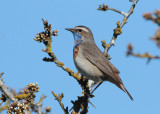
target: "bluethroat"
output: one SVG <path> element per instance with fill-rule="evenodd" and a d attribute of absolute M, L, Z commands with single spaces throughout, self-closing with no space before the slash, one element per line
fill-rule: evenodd
<path fill-rule="evenodd" d="M 95 43 L 92 32 L 91 31 L 88 27 L 84 26 L 77 26 L 73 28 L 66 28 L 66 30 L 70 31 L 73 33 L 74 39 L 74 44 L 73 53 L 74 61 L 75 65 L 79 72 L 83 75 L 88 79 L 93 80 L 95 84 L 99 84 L 99 85 L 104 81 L 108 81 L 114 84 L 122 90 L 127 93 L 131 100 L 133 100 L 132 96 L 129 93 L 125 87 L 122 81 L 119 76 L 119 72 L 120 73 L 118 69 L 112 65 L 112 64 L 105 56 L 97 46 Z"/>

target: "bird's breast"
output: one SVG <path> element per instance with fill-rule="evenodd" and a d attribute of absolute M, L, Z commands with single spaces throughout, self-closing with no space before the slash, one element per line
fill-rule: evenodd
<path fill-rule="evenodd" d="M 87 78 L 92 80 L 96 82 L 98 82 L 102 79 L 100 78 L 103 77 L 103 73 L 94 65 L 90 62 L 84 57 L 80 46 L 78 46 L 74 51 L 74 61 L 75 65 L 79 72 Z"/>
<path fill-rule="evenodd" d="M 80 46 L 81 40 L 76 40 L 74 44 L 73 52 L 74 58 L 74 60 L 77 56 L 79 52 L 79 48 Z"/>

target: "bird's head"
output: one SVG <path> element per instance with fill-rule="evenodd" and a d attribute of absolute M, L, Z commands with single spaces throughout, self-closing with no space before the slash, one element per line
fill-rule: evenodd
<path fill-rule="evenodd" d="M 77 41 L 80 42 L 78 41 L 83 42 L 89 43 L 88 42 L 92 43 L 93 42 L 94 43 L 93 35 L 91 31 L 88 27 L 84 26 L 77 26 L 73 28 L 67 28 L 65 29 L 73 33 L 74 39 L 76 43 Z"/>

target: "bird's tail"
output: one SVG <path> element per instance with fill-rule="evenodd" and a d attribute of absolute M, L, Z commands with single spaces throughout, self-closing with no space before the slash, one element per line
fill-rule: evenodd
<path fill-rule="evenodd" d="M 127 93 L 127 95 L 131 98 L 129 99 L 133 100 L 132 96 L 130 94 L 124 86 L 123 84 L 120 84 L 120 88 L 126 93 Z"/>

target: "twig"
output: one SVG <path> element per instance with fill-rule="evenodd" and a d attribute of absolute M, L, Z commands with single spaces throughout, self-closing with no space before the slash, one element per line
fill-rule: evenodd
<path fill-rule="evenodd" d="M 157 24 L 158 24 L 159 27 L 158 28 L 155 34 L 155 36 L 151 37 L 151 41 L 152 40 L 156 42 L 158 47 L 160 48 L 160 10 L 159 9 L 154 11 L 154 17 L 150 12 L 148 13 L 144 13 L 143 16 L 146 20 L 150 20 Z"/>
<path fill-rule="evenodd" d="M 78 114 L 76 113 L 81 114 L 85 114 L 89 111 L 88 110 L 89 96 L 86 94 L 83 95 L 77 98 L 79 99 L 75 101 L 70 101 L 73 103 L 72 112 L 74 114 Z M 80 109 L 81 109 L 81 110 L 80 111 Z"/>
<path fill-rule="evenodd" d="M 139 0 L 132 0 L 133 2 L 133 3 L 129 11 L 128 12 L 128 13 L 123 12 L 115 9 L 114 8 L 110 8 L 106 5 L 104 5 L 104 4 L 99 7 L 98 10 L 106 11 L 107 10 L 112 10 L 121 14 L 125 17 L 124 18 L 122 22 L 119 26 L 117 24 L 117 27 L 120 31 L 121 29 L 127 22 L 127 20 L 133 12 L 136 5 L 138 1 Z M 111 42 L 110 40 L 110 44 L 107 44 L 109 45 L 105 47 L 104 54 L 107 55 L 110 48 L 114 45 L 115 45 L 115 41 L 118 35 L 119 35 L 122 33 L 118 34 L 114 33 L 117 31 L 114 30 L 114 32 Z"/>
<path fill-rule="evenodd" d="M 59 103 L 65 114 L 69 114 L 68 109 L 68 107 L 64 108 L 64 106 L 62 102 L 61 103 L 63 96 L 64 98 L 63 94 L 60 95 L 59 93 L 58 97 L 54 92 L 53 90 L 52 93 L 55 98 L 55 101 L 56 99 Z"/>
<path fill-rule="evenodd" d="M 37 114 L 42 114 L 42 103 L 44 99 L 45 98 L 47 97 L 43 95 L 42 95 L 38 103 L 36 104 L 34 104 L 38 107 L 38 111 Z"/>
<path fill-rule="evenodd" d="M 14 98 L 13 94 L 9 92 L 7 88 L 4 84 L 2 80 L 0 78 L 0 87 L 1 89 L 8 98 L 13 102 L 18 102 L 16 103 L 21 104 L 18 100 Z M 29 113 L 25 110 L 24 109 L 24 114 L 28 114 Z"/>
<path fill-rule="evenodd" d="M 42 51 L 47 52 L 45 53 L 49 53 L 47 54 L 52 58 L 46 58 L 46 57 L 42 60 L 49 62 L 47 61 L 53 62 L 59 67 L 60 67 L 65 71 L 71 76 L 75 78 L 77 81 L 80 80 L 80 76 L 76 73 L 75 73 L 70 69 L 64 65 L 64 63 L 59 61 L 52 51 L 50 52 L 47 51 L 43 49 Z"/>
<path fill-rule="evenodd" d="M 8 104 L 9 106 L 10 102 L 11 101 L 7 100 L 4 106 L 0 107 L 0 114 L 3 110 L 7 110 Z"/>
<path fill-rule="evenodd" d="M 3 102 L 1 99 L 0 106 L 1 106 Z"/>
<path fill-rule="evenodd" d="M 1 72 L 0 77 L 1 78 L 4 73 L 5 72 Z"/>
<path fill-rule="evenodd" d="M 143 16 L 146 20 L 150 20 L 159 25 L 157 26 L 160 26 L 160 9 L 154 11 L 154 17 L 150 12 L 148 13 L 144 13 Z"/>
<path fill-rule="evenodd" d="M 47 49 L 42 49 L 42 51 L 47 53 L 50 57 L 51 58 L 43 58 L 43 61 L 50 62 L 54 62 L 57 66 L 61 67 L 64 71 L 68 72 L 69 75 L 74 77 L 76 80 L 80 80 L 79 74 L 78 76 L 77 73 L 75 73 L 70 69 L 65 66 L 64 63 L 59 61 L 55 55 L 51 48 L 52 47 L 51 44 L 52 40 L 52 36 L 58 36 L 58 30 L 53 30 L 53 32 L 51 32 L 52 27 L 51 24 L 48 24 L 48 21 L 45 21 L 42 19 L 44 26 L 45 31 L 42 32 L 37 34 L 36 37 L 37 38 L 34 38 L 35 41 L 42 42 L 45 44 L 46 48 Z"/>
<path fill-rule="evenodd" d="M 152 41 L 156 42 L 157 45 L 160 49 L 160 26 L 159 26 L 154 36 L 149 39 L 154 40 Z"/>
<path fill-rule="evenodd" d="M 128 44 L 128 47 L 127 56 L 131 55 L 135 57 L 143 58 L 147 58 L 148 59 L 147 63 L 148 63 L 153 59 L 160 59 L 160 56 L 154 56 L 148 53 L 142 54 L 137 53 L 137 54 L 133 52 L 133 46 L 130 44 Z"/>
<path fill-rule="evenodd" d="M 0 87 L 7 97 L 13 102 L 18 102 L 18 100 L 14 98 L 13 94 L 9 92 L 7 88 L 4 84 L 2 80 L 0 80 Z"/>
<path fill-rule="evenodd" d="M 74 114 L 75 113 L 86 114 L 88 112 L 88 108 L 89 98 L 95 97 L 93 96 L 95 95 L 91 95 L 90 92 L 90 86 L 88 86 L 89 84 L 88 85 L 88 80 L 84 80 L 83 75 L 82 77 L 79 81 L 80 84 L 82 88 L 83 89 L 82 94 L 79 98 L 78 96 L 78 100 L 74 101 L 70 101 L 73 103 L 72 112 Z"/>

